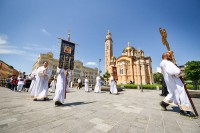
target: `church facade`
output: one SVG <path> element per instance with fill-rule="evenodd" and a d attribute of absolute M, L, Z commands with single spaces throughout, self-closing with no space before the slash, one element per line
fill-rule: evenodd
<path fill-rule="evenodd" d="M 126 84 L 131 82 L 135 84 L 152 84 L 153 82 L 152 65 L 152 61 L 150 56 L 144 56 L 144 51 L 142 50 L 138 50 L 136 49 L 128 43 L 128 46 L 122 51 L 122 55 L 117 58 L 113 55 L 113 43 L 112 36 L 111 32 L 108 31 L 105 41 L 105 71 L 108 71 L 110 74 L 113 73 L 113 70 L 116 70 L 117 78 L 117 84 Z"/>

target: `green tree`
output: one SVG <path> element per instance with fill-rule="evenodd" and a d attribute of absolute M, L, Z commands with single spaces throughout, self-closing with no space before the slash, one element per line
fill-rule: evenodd
<path fill-rule="evenodd" d="M 14 67 L 12 66 L 8 66 L 12 69 L 14 69 Z"/>
<path fill-rule="evenodd" d="M 110 77 L 110 74 L 107 70 L 103 76 L 106 80 L 108 84 L 108 81 Z"/>
<path fill-rule="evenodd" d="M 154 82 L 158 84 L 161 84 L 162 78 L 162 74 L 158 72 L 153 74 Z"/>
<path fill-rule="evenodd" d="M 195 89 L 198 89 L 198 80 L 200 80 L 200 61 L 189 61 L 184 65 L 186 65 L 184 73 L 186 74 L 184 75 L 186 79 L 189 79 L 193 81 L 193 86 L 194 84 Z"/>

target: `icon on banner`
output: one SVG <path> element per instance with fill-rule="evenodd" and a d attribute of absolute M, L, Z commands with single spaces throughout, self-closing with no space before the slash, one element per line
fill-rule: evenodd
<path fill-rule="evenodd" d="M 67 46 L 65 46 L 64 51 L 65 53 L 70 54 L 71 54 L 71 47 Z"/>

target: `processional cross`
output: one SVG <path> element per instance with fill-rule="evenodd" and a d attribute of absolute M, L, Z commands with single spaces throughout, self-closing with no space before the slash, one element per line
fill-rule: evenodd
<path fill-rule="evenodd" d="M 176 61 L 174 57 L 173 51 L 171 51 L 169 44 L 167 40 L 167 33 L 165 29 L 159 28 L 160 33 L 162 37 L 162 42 L 166 47 L 168 51 L 169 55 L 170 53 L 170 58 L 175 65 L 176 63 Z"/>

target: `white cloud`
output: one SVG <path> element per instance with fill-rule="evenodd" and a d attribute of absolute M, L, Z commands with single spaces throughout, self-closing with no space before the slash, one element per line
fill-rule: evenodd
<path fill-rule="evenodd" d="M 45 47 L 42 47 L 36 44 L 28 44 L 28 45 L 21 47 L 26 50 L 39 51 L 49 51 L 52 50 L 48 47 L 49 48 Z"/>
<path fill-rule="evenodd" d="M 22 55 L 26 52 L 22 50 L 18 50 L 16 46 L 9 45 L 8 43 L 8 39 L 7 35 L 0 35 L 0 54 L 13 54 Z"/>
<path fill-rule="evenodd" d="M 18 47 L 6 44 L 2 44 L 4 45 L 0 45 L 0 49 L 13 49 Z"/>
<path fill-rule="evenodd" d="M 52 52 L 57 54 L 59 53 L 59 49 L 57 47 L 55 48 L 45 47 L 41 47 L 41 45 L 37 44 L 28 44 L 24 46 L 17 47 L 17 45 L 13 45 L 9 44 L 9 41 L 7 36 L 5 35 L 0 35 L 0 54 L 9 54 L 20 55 L 24 55 L 27 59 L 32 60 L 38 59 L 37 58 L 40 53 L 50 52 L 51 50 Z"/>
<path fill-rule="evenodd" d="M 5 35 L 0 35 L 0 45 L 3 45 L 7 43 L 7 38 L 9 38 Z"/>
<path fill-rule="evenodd" d="M 42 33 L 46 34 L 44 35 L 50 36 L 51 34 L 45 29 L 41 29 Z"/>
<path fill-rule="evenodd" d="M 13 49 L 0 49 L 0 54 L 12 54 L 21 55 L 25 55 L 25 51 Z"/>
<path fill-rule="evenodd" d="M 87 62 L 86 65 L 95 66 L 97 65 L 96 62 Z"/>
<path fill-rule="evenodd" d="M 25 55 L 26 52 L 20 49 L 19 49 L 15 46 L 8 44 L 8 39 L 7 35 L 0 35 L 0 54 L 12 54 L 21 55 Z"/>

